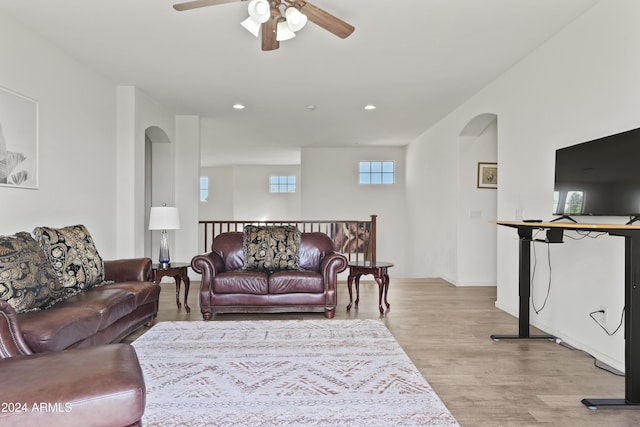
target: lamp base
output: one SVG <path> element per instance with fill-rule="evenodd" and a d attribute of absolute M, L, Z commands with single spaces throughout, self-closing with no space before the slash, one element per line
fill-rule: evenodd
<path fill-rule="evenodd" d="M 168 267 L 170 263 L 170 258 L 168 240 L 168 234 L 166 230 L 162 230 L 160 243 L 159 256 L 159 261 L 160 265 L 164 268 Z"/>

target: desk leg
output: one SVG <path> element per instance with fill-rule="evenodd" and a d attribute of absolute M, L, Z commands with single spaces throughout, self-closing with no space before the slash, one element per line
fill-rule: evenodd
<path fill-rule="evenodd" d="M 518 335 L 490 335 L 493 340 L 511 339 L 554 339 L 555 337 L 548 335 L 530 335 L 530 283 L 532 228 L 530 227 L 518 227 L 519 241 L 519 331 Z"/>
<path fill-rule="evenodd" d="M 609 233 L 615 235 L 623 235 L 625 239 L 625 398 L 595 399 L 584 399 L 580 402 L 591 409 L 622 407 L 640 409 L 640 366 L 638 362 L 640 355 L 640 291 L 636 285 L 636 281 L 640 278 L 640 263 L 634 262 L 636 257 L 640 256 L 640 235 L 635 231 Z"/>

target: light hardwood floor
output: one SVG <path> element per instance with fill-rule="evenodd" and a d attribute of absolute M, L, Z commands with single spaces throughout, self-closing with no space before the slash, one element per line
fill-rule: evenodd
<path fill-rule="evenodd" d="M 405 351 L 462 426 L 541 426 L 640 426 L 640 409 L 609 409 L 589 410 L 580 403 L 582 398 L 624 398 L 624 378 L 595 367 L 593 358 L 580 351 L 570 349 L 547 340 L 509 341 L 494 342 L 489 336 L 494 333 L 517 334 L 517 319 L 495 308 L 495 287 L 457 288 L 439 279 L 403 280 L 391 278 L 389 300 L 391 308 L 382 319 Z M 366 318 L 381 318 L 377 309 L 377 284 L 362 280 L 360 308 L 347 313 L 348 295 L 345 282 L 340 283 L 335 319 Z M 198 295 L 199 282 L 192 282 L 189 296 L 190 314 L 176 308 L 173 283 L 163 283 L 158 321 L 187 321 L 202 320 L 199 310 Z M 324 319 L 323 314 L 298 314 L 246 315 L 226 314 L 217 316 L 211 321 L 271 319 Z M 144 329 L 131 335 L 126 341 L 131 343 Z"/>

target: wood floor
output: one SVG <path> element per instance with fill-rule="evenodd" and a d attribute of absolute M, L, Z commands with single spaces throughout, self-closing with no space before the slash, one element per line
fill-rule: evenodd
<path fill-rule="evenodd" d="M 441 280 L 399 280 L 392 277 L 389 298 L 391 310 L 382 317 L 388 328 L 461 425 L 470 426 L 640 426 L 640 409 L 607 409 L 589 410 L 580 403 L 582 398 L 624 398 L 624 378 L 594 366 L 594 360 L 586 354 L 546 340 L 514 341 L 494 341 L 489 338 L 492 333 L 517 333 L 517 319 L 494 308 L 495 287 L 457 288 Z M 189 296 L 190 314 L 176 308 L 173 283 L 163 283 L 158 321 L 188 321 L 201 320 L 198 299 L 199 282 L 193 282 Z M 360 308 L 346 313 L 348 298 L 345 283 L 341 284 L 335 319 L 366 318 L 380 318 L 377 306 L 377 284 L 362 281 Z M 298 314 L 244 315 L 226 314 L 216 316 L 212 321 L 270 319 L 323 319 L 323 314 Z M 145 330 L 141 330 L 126 339 L 130 343 Z"/>

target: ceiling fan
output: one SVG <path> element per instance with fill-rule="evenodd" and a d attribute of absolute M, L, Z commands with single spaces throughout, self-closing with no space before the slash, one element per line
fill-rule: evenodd
<path fill-rule="evenodd" d="M 280 41 L 294 37 L 297 30 L 301 29 L 308 20 L 343 39 L 352 34 L 355 28 L 351 25 L 305 0 L 251 0 L 249 4 L 249 17 L 241 24 L 257 37 L 262 29 L 262 51 L 278 50 Z M 238 2 L 245 2 L 250 0 L 195 0 L 177 4 L 172 7 L 177 11 L 183 11 L 222 4 Z"/>

